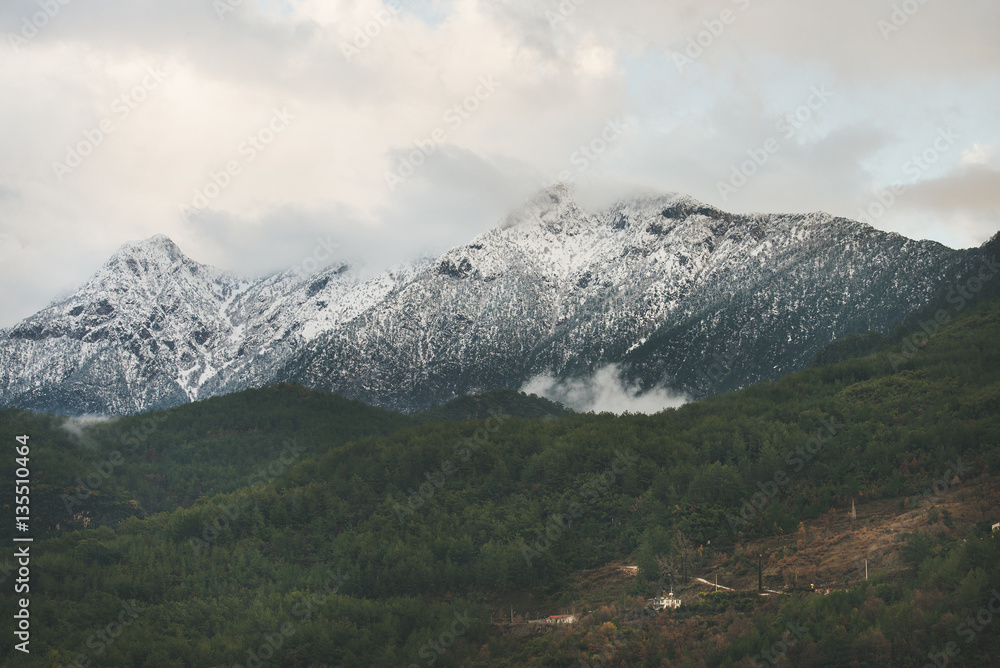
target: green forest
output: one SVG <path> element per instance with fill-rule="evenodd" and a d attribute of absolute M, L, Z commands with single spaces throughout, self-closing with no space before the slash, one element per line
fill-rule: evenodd
<path fill-rule="evenodd" d="M 32 492 L 31 654 L 17 652 L 11 635 L 0 650 L 3 666 L 229 667 L 234 666 L 894 666 L 993 665 L 1000 652 L 1000 537 L 990 531 L 1000 509 L 944 534 L 917 531 L 892 537 L 907 568 L 844 577 L 828 597 L 792 590 L 781 596 L 718 592 L 692 597 L 678 613 L 650 614 L 643 601 L 667 586 L 706 576 L 721 558 L 740 559 L 743 544 L 797 533 L 805 523 L 889 499 L 902 510 L 922 507 L 923 497 L 961 481 L 1000 474 L 1000 301 L 942 314 L 933 329 L 917 318 L 892 334 L 853 337 L 822 352 L 815 366 L 782 379 L 650 415 L 577 414 L 547 400 L 507 391 L 466 398 L 408 417 L 289 384 L 249 391 L 134 417 L 88 422 L 12 410 L 0 411 L 0 436 L 11 444 L 3 481 L 13 487 L 15 436 L 30 435 Z M 609 603 L 587 613 L 571 630 L 519 635 L 492 622 L 496 602 L 530 592 L 570 606 L 580 602 L 574 574 L 626 561 L 638 565 L 638 575 Z M 16 609 L 12 548 L 0 561 L 2 615 L 10 621 Z M 13 505 L 5 504 L 4 535 L 12 546 Z"/>

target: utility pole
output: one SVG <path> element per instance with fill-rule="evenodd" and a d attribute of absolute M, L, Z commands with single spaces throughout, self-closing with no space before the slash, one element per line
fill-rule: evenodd
<path fill-rule="evenodd" d="M 868 561 L 866 558 L 865 563 L 865 576 L 866 582 L 868 579 Z"/>
<path fill-rule="evenodd" d="M 762 578 L 762 554 L 759 554 L 758 569 L 758 589 L 759 593 L 763 593 Z"/>

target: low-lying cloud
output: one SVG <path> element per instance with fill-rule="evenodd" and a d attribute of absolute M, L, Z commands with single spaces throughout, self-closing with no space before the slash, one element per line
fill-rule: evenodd
<path fill-rule="evenodd" d="M 645 392 L 637 385 L 631 383 L 624 378 L 618 365 L 612 364 L 600 368 L 592 376 L 579 378 L 559 379 L 547 374 L 537 376 L 528 381 L 522 388 L 523 392 L 540 396 L 563 404 L 579 412 L 610 412 L 620 415 L 626 412 L 652 414 L 668 408 L 676 408 L 688 402 L 688 397 L 674 392 L 667 387 L 659 386 Z"/>
<path fill-rule="evenodd" d="M 86 443 L 87 436 L 85 432 L 89 428 L 96 425 L 109 422 L 115 419 L 106 416 L 92 415 L 86 415 L 78 417 L 68 417 L 59 425 L 63 430 L 72 436 L 78 441 Z"/>

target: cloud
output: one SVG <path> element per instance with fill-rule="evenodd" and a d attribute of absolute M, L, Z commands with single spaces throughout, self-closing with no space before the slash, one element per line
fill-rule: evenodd
<path fill-rule="evenodd" d="M 945 212 L 966 211 L 996 214 L 1000 209 L 1000 170 L 978 165 L 961 168 L 943 177 L 921 182 L 914 187 L 911 195 L 905 200 L 908 205 L 916 208 L 945 211 Z"/>
<path fill-rule="evenodd" d="M 961 154 L 961 162 L 946 174 L 916 182 L 899 199 L 900 207 L 894 218 L 901 229 L 911 231 L 922 222 L 930 232 L 935 225 L 946 226 L 970 239 L 989 239 L 1000 229 L 1000 148 L 998 144 L 986 146 L 977 144 Z"/>
<path fill-rule="evenodd" d="M 105 416 L 91 416 L 71 417 L 64 418 L 59 426 L 66 432 L 79 442 L 87 443 L 89 439 L 85 432 L 89 428 L 98 424 L 102 424 L 114 421 L 114 418 L 110 418 Z"/>
<path fill-rule="evenodd" d="M 621 415 L 625 412 L 651 414 L 670 408 L 676 408 L 688 402 L 688 398 L 661 386 L 646 391 L 626 381 L 619 366 L 613 364 L 599 368 L 592 376 L 559 380 L 549 375 L 540 375 L 528 381 L 520 390 L 526 393 L 538 395 L 563 404 L 579 412 L 610 412 Z"/>
<path fill-rule="evenodd" d="M 339 239 L 346 258 L 381 265 L 470 240 L 571 164 L 571 157 L 612 119 L 628 117 L 630 130 L 577 177 L 582 198 L 637 189 L 684 192 L 733 211 L 816 211 L 855 217 L 859 204 L 898 178 L 897 169 L 941 127 L 954 124 L 963 141 L 926 180 L 941 179 L 961 166 L 997 167 L 1000 41 L 1000 5 L 991 0 L 924 4 L 885 40 L 877 22 L 891 18 L 893 4 L 854 0 L 832 3 L 798 3 L 791 0 L 722 0 L 718 3 L 572 0 L 482 0 L 241 2 L 220 16 L 209 0 L 108 0 L 98 3 L 58 3 L 58 13 L 15 50 L 6 37 L 21 34 L 40 5 L 23 0 L 0 4 L 0 123 L 0 233 L 10 236 L 0 247 L 0 327 L 8 326 L 82 283 L 124 242 L 166 233 L 195 259 L 255 275 L 295 262 L 329 234 Z M 836 95 L 737 195 L 722 203 L 716 185 L 738 160 L 776 134 L 775 121 L 802 105 L 812 86 L 831 85 Z M 987 213 L 975 225 L 953 226 L 946 208 L 928 207 L 928 224 L 901 218 L 879 224 L 913 236 L 927 232 L 950 246 L 975 246 L 993 235 Z M 394 189 L 386 186 L 385 173 L 440 127 L 448 136 L 415 175 Z M 265 129 L 275 108 L 286 108 L 295 120 L 251 160 L 240 148 Z M 240 172 L 209 205 L 191 217 L 182 211 L 234 159 Z M 444 116 L 473 95 L 485 76 L 500 85 L 455 127 Z M 690 66 L 679 72 L 673 55 L 708 30 L 708 44 Z M 89 154 L 61 180 L 52 167 L 81 145 Z M 162 84 L 132 97 L 151 68 L 167 72 Z M 724 8 L 737 16 L 720 34 L 710 34 Z M 115 127 L 91 148 L 86 144 L 105 120 Z"/>
<path fill-rule="evenodd" d="M 962 164 L 969 166 L 984 166 L 1000 171 L 1000 144 L 984 145 L 977 143 L 972 147 L 962 153 Z"/>

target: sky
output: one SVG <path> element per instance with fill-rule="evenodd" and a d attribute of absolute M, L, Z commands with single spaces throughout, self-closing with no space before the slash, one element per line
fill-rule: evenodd
<path fill-rule="evenodd" d="M 292 268 L 317 255 L 355 262 L 373 271 L 470 241 L 535 192 L 557 181 L 571 181 L 584 207 L 598 207 L 635 192 L 681 192 L 728 211 L 782 213 L 823 211 L 955 248 L 979 246 L 1000 229 L 1000 5 L 994 0 L 793 2 L 789 0 L 615 0 L 398 0 L 5 0 L 0 11 L 0 328 L 9 326 L 77 289 L 123 243 L 165 233 L 196 261 L 252 276 Z"/>

